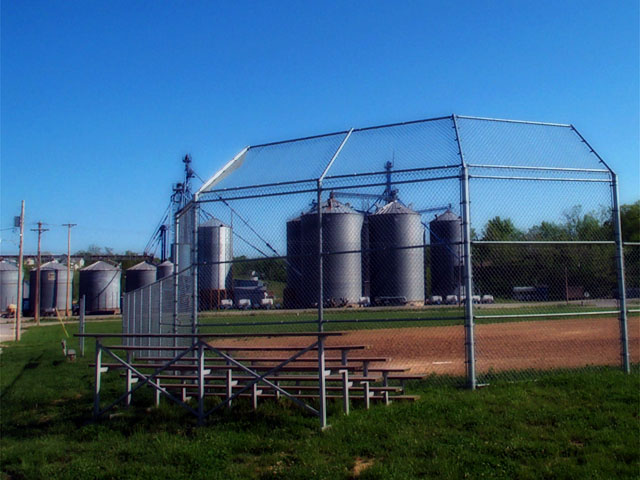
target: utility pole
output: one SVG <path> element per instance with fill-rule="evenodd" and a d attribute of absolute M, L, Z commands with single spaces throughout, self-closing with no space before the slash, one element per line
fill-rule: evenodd
<path fill-rule="evenodd" d="M 43 232 L 48 231 L 48 229 L 42 229 L 42 222 L 38 222 L 38 228 L 31 231 L 38 231 L 38 239 L 37 262 L 36 280 L 35 297 L 35 304 L 34 308 L 35 312 L 35 317 L 36 325 L 40 326 L 40 293 L 41 271 L 40 269 L 41 265 L 41 237 Z"/>
<path fill-rule="evenodd" d="M 62 226 L 68 226 L 68 247 L 67 270 L 66 294 L 65 316 L 69 317 L 69 306 L 71 302 L 70 299 L 70 282 L 71 278 L 70 273 L 70 248 L 71 228 L 78 224 L 74 224 L 69 223 Z"/>
<path fill-rule="evenodd" d="M 22 290 L 23 286 L 23 245 L 24 223 L 25 202 L 22 199 L 21 206 L 20 225 L 19 246 L 18 275 L 17 298 L 15 337 L 16 342 L 20 341 L 21 337 L 21 326 L 22 304 L 22 298 L 23 294 Z"/>

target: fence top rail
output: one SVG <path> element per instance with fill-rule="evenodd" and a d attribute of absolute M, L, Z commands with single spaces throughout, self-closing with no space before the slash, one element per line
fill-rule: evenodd
<path fill-rule="evenodd" d="M 344 332 L 272 332 L 260 333 L 250 332 L 248 333 L 210 333 L 188 334 L 136 334 L 114 333 L 94 333 L 74 334 L 75 337 L 108 338 L 192 338 L 196 339 L 209 338 L 229 338 L 252 337 L 334 337 L 343 335 Z"/>

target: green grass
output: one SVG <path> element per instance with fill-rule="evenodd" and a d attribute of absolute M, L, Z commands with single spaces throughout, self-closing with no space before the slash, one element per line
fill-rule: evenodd
<path fill-rule="evenodd" d="M 368 465 L 358 478 L 376 479 L 447 478 L 596 478 L 637 478 L 640 474 L 639 371 L 627 376 L 613 368 L 542 376 L 539 380 L 515 384 L 498 381 L 490 387 L 472 392 L 433 382 L 412 382 L 411 391 L 422 396 L 417 403 L 373 407 L 369 412 L 355 407 L 349 417 L 341 415 L 337 404 L 330 407 L 330 430 L 318 431 L 317 420 L 287 403 L 262 402 L 256 413 L 243 403 L 231 410 L 213 415 L 205 427 L 196 427 L 194 419 L 178 407 L 163 402 L 160 408 L 152 408 L 151 393 L 146 389 L 136 396 L 132 409 L 118 409 L 115 417 L 91 423 L 92 385 L 92 344 L 87 342 L 87 356 L 72 364 L 63 360 L 59 344 L 63 334 L 59 325 L 28 329 L 20 345 L 5 346 L 0 357 L 1 446 L 0 465 L 4 478 L 20 479 L 93 478 L 182 478 L 186 479 L 281 478 L 354 478 L 354 464 Z M 113 373 L 104 376 L 103 393 L 105 401 L 122 391 L 123 380 Z M 88 331 L 117 332 L 119 322 L 89 323 Z M 77 349 L 77 339 L 71 339 L 71 346 Z"/>
<path fill-rule="evenodd" d="M 451 326 L 464 324 L 464 309 L 456 306 L 413 309 L 326 309 L 324 316 L 326 322 L 325 331 L 364 329 Z M 317 313 L 310 310 L 296 312 L 292 311 L 283 312 L 279 311 L 217 312 L 200 312 L 198 321 L 206 326 L 200 328 L 202 332 L 210 333 L 228 331 L 243 331 L 249 328 L 255 332 L 302 331 L 315 331 L 317 327 Z M 548 304 L 550 305 L 503 308 L 493 306 L 475 310 L 476 315 L 559 314 L 565 313 L 611 311 L 613 308 L 559 304 Z M 532 321 L 551 321 L 577 317 L 573 316 L 555 316 L 549 317 L 494 318 L 477 318 L 475 324 L 481 324 Z M 613 314 L 603 314 L 609 317 Z"/>

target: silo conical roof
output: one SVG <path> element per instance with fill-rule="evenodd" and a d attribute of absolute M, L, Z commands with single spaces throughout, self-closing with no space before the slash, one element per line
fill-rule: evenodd
<path fill-rule="evenodd" d="M 59 263 L 58 261 L 54 260 L 49 262 L 48 262 L 41 265 L 40 270 L 62 270 L 66 271 L 67 270 L 67 266 Z"/>
<path fill-rule="evenodd" d="M 212 218 L 199 225 L 201 227 L 214 227 L 229 226 L 220 220 L 216 218 Z"/>
<path fill-rule="evenodd" d="M 0 261 L 0 271 L 16 271 L 18 270 L 17 266 L 5 260 L 1 260 L 3 261 Z"/>
<path fill-rule="evenodd" d="M 453 212 L 449 209 L 440 215 L 436 215 L 435 220 L 436 221 L 459 221 L 460 217 Z"/>
<path fill-rule="evenodd" d="M 127 271 L 139 271 L 152 270 L 156 270 L 156 266 L 146 261 L 143 261 L 127 269 Z"/>
<path fill-rule="evenodd" d="M 120 268 L 109 263 L 104 261 L 98 261 L 90 265 L 81 269 L 81 271 L 111 271 L 120 270 Z"/>
<path fill-rule="evenodd" d="M 333 197 L 330 197 L 326 202 L 322 203 L 322 214 L 343 213 L 359 213 L 348 205 L 342 203 L 337 200 Z M 307 214 L 317 213 L 317 203 L 307 212 Z"/>
<path fill-rule="evenodd" d="M 402 214 L 419 215 L 418 213 L 402 204 L 402 203 L 396 200 L 388 203 L 384 206 L 374 213 L 374 215 L 395 214 Z"/>

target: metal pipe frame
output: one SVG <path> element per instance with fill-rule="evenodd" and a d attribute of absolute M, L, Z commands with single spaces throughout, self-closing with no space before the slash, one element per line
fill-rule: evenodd
<path fill-rule="evenodd" d="M 324 293 L 323 250 L 322 207 L 322 177 L 317 182 L 317 211 L 318 233 L 318 297 L 318 332 L 323 332 L 324 328 Z M 326 387 L 324 371 L 325 364 L 324 341 L 320 342 L 320 336 L 319 339 L 317 352 L 318 356 L 318 366 L 320 406 L 319 414 L 321 429 L 327 428 L 326 411 Z M 342 149 L 343 143 L 336 154 Z"/>
<path fill-rule="evenodd" d="M 135 295 L 131 295 L 125 294 L 128 298 L 128 304 L 129 302 L 128 308 L 129 312 L 128 313 L 128 325 L 127 334 L 134 332 L 135 318 Z M 123 341 L 127 341 L 126 345 L 132 345 L 130 339 L 123 337 Z"/>
<path fill-rule="evenodd" d="M 331 167 L 337 159 L 354 130 L 352 128 L 347 134 L 334 154 L 321 175 L 317 181 L 317 211 L 318 233 L 318 333 L 322 333 L 324 329 L 324 292 L 323 251 L 323 235 L 322 202 L 323 182 Z M 326 397 L 325 353 L 324 346 L 324 337 L 319 336 L 317 344 L 318 362 L 318 375 L 320 404 L 318 413 L 320 420 L 321 429 L 327 428 Z"/>
<path fill-rule="evenodd" d="M 485 315 L 475 315 L 475 319 L 487 319 L 510 318 L 525 318 L 548 317 L 582 316 L 589 315 L 593 316 L 618 314 L 621 312 L 618 310 L 613 310 L 609 311 L 581 312 L 551 313 L 542 313 L 520 314 Z"/>
<path fill-rule="evenodd" d="M 148 298 L 148 318 L 147 333 L 151 334 L 152 332 L 152 290 L 151 286 L 148 286 L 149 295 Z M 148 342 L 146 346 L 150 346 L 151 338 L 148 338 L 147 341 Z"/>
<path fill-rule="evenodd" d="M 572 124 L 570 127 L 596 158 L 609 170 L 611 177 L 612 215 L 614 230 L 614 238 L 616 245 L 616 255 L 618 290 L 618 294 L 620 302 L 620 314 L 619 318 L 620 328 L 621 366 L 626 373 L 630 373 L 630 362 L 628 340 L 628 325 L 626 299 L 624 257 L 621 228 L 619 199 L 617 175 L 613 170 L 575 127 Z"/>
<path fill-rule="evenodd" d="M 453 116 L 460 119 L 477 120 L 495 122 L 509 123 L 520 124 L 533 125 L 555 127 L 559 127 L 570 128 L 573 126 L 569 124 L 550 123 L 544 122 L 527 121 L 519 120 L 504 119 L 485 117 L 464 116 L 460 115 L 455 115 Z"/>
<path fill-rule="evenodd" d="M 339 155 L 342 150 L 349 139 L 354 130 L 352 127 L 348 132 L 338 148 L 325 168 L 323 172 L 319 178 L 319 185 L 321 186 L 323 181 Z"/>
<path fill-rule="evenodd" d="M 570 125 L 571 130 L 574 132 L 587 147 L 606 168 L 611 174 L 615 174 L 615 173 L 611 168 L 589 143 L 580 133 L 573 125 Z"/>
<path fill-rule="evenodd" d="M 75 335 L 82 337 L 95 337 L 96 343 L 95 364 L 94 419 L 98 418 L 118 404 L 124 401 L 126 405 L 130 404 L 133 393 L 147 384 L 156 391 L 156 400 L 160 395 L 164 395 L 174 402 L 180 405 L 198 418 L 198 424 L 202 424 L 205 418 L 218 409 L 230 404 L 237 397 L 260 382 L 266 384 L 279 394 L 286 396 L 299 406 L 323 419 L 322 408 L 318 410 L 296 398 L 279 385 L 267 380 L 268 376 L 276 373 L 288 364 L 313 349 L 321 351 L 324 360 L 324 352 L 323 343 L 326 336 L 335 334 L 324 334 L 319 332 L 311 335 L 317 336 L 317 341 L 291 355 L 289 358 L 263 374 L 257 372 L 237 361 L 232 357 L 205 342 L 202 338 L 215 337 L 239 336 L 237 335 L 214 334 L 208 335 L 189 334 L 177 335 L 181 337 L 188 337 L 196 339 L 195 343 L 155 370 L 150 374 L 143 374 L 131 364 L 130 357 L 131 351 L 127 351 L 127 359 L 123 360 L 107 346 L 102 345 L 100 339 L 119 336 L 121 334 L 87 334 Z M 204 350 L 209 350 L 256 378 L 244 386 L 241 390 L 230 396 L 223 402 L 207 412 L 204 411 L 205 383 L 205 377 L 207 370 L 204 363 Z M 198 354 L 198 410 L 196 411 L 180 399 L 176 397 L 154 380 L 159 374 L 168 369 L 188 354 L 197 350 Z M 101 374 L 106 372 L 108 368 L 102 368 L 102 355 L 103 351 L 127 369 L 126 391 L 120 397 L 103 409 L 100 408 Z M 159 334 L 155 335 L 135 334 L 125 334 L 125 338 L 164 337 L 170 337 L 171 335 Z M 286 336 L 309 336 L 306 332 Z M 323 368 L 322 375 L 324 381 L 324 361 L 319 364 Z M 326 429 L 326 416 L 325 421 L 321 427 Z M 250 335 L 248 336 L 266 336 L 263 334 Z M 326 390 L 324 400 L 326 403 Z"/>
<path fill-rule="evenodd" d="M 159 298 L 158 303 L 159 307 L 158 318 L 157 333 L 162 333 L 163 315 L 163 286 L 162 279 L 158 282 L 159 284 Z M 154 346 L 158 346 L 159 341 L 158 344 L 154 344 Z"/>
<path fill-rule="evenodd" d="M 179 279 L 180 271 L 179 273 L 180 260 L 179 256 L 180 236 L 180 224 L 177 213 L 174 217 L 174 232 L 175 239 L 173 255 L 174 266 L 173 283 L 173 322 L 172 331 L 175 336 L 178 332 L 179 299 L 178 301 L 179 293 Z M 177 347 L 177 338 L 174 338 L 173 347 Z"/>
<path fill-rule="evenodd" d="M 319 336 L 317 341 L 297 352 L 287 359 L 265 373 L 261 374 L 253 370 L 235 359 L 231 356 L 204 342 L 200 342 L 206 349 L 215 353 L 232 364 L 240 368 L 250 375 L 256 378 L 245 385 L 237 392 L 229 397 L 224 401 L 205 413 L 206 417 L 215 411 L 228 405 L 235 399 L 258 383 L 262 382 L 288 398 L 301 407 L 316 415 L 320 416 L 320 412 L 307 404 L 296 398 L 280 386 L 268 380 L 267 377 L 276 373 L 288 364 L 316 347 L 320 350 L 319 342 L 325 338 L 323 336 Z"/>
<path fill-rule="evenodd" d="M 467 300 L 465 303 L 465 348 L 467 367 L 467 380 L 468 386 L 471 390 L 475 390 L 477 385 L 476 372 L 474 321 L 473 301 L 467 301 L 473 297 L 472 254 L 470 217 L 469 172 L 465 160 L 458 128 L 456 115 L 452 115 L 453 123 L 462 166 L 461 173 L 459 178 L 460 184 L 462 219 L 463 237 L 463 260 L 465 291 Z"/>
<path fill-rule="evenodd" d="M 564 182 L 589 183 L 609 183 L 612 181 L 609 179 L 591 179 L 569 178 L 538 177 L 527 177 L 509 176 L 487 175 L 477 175 L 469 175 L 469 178 L 485 179 L 504 180 L 520 180 L 531 181 Z"/>
<path fill-rule="evenodd" d="M 522 241 L 495 241 L 475 240 L 471 242 L 474 245 L 506 245 L 510 244 L 533 245 L 599 245 L 615 245 L 616 241 L 581 241 L 583 240 L 575 241 L 571 240 L 561 241 L 530 241 L 526 240 Z"/>
<path fill-rule="evenodd" d="M 425 123 L 444 120 L 451 119 L 451 116 L 444 116 L 442 117 L 438 117 L 388 124 L 376 126 L 356 128 L 352 129 L 354 132 L 368 131 L 385 128 L 390 128 L 415 124 Z M 249 149 L 254 149 L 279 145 L 298 142 L 308 140 L 329 137 L 348 133 L 347 130 L 336 132 L 287 140 L 261 144 L 249 147 Z"/>
<path fill-rule="evenodd" d="M 431 248 L 431 244 L 420 244 L 416 245 L 402 246 L 390 248 L 381 248 L 373 249 L 375 248 L 352 250 L 343 250 L 332 252 L 323 252 L 323 257 L 334 255 L 342 254 L 363 253 L 376 252 L 390 250 L 394 251 L 399 250 Z M 236 264 L 243 263 L 255 262 L 256 258 L 247 258 L 245 259 L 237 259 L 213 262 L 209 262 L 208 265 Z M 273 256 L 263 257 L 271 260 L 286 260 L 290 256 L 282 256 Z M 296 258 L 307 258 L 316 256 L 316 254 L 301 254 L 293 257 Z M 453 242 L 446 245 L 462 245 L 464 242 Z M 472 243 L 478 243 L 476 240 Z"/>
<path fill-rule="evenodd" d="M 324 320 L 323 324 L 331 324 L 335 325 L 342 324 L 358 323 L 391 322 L 420 322 L 437 321 L 458 320 L 462 320 L 466 317 L 462 316 L 460 317 L 444 317 L 422 318 L 390 318 L 382 319 L 378 318 L 370 319 L 355 319 L 333 320 Z M 264 326 L 291 325 L 318 324 L 317 320 L 299 320 L 297 321 L 263 322 L 222 323 L 204 323 L 199 326 L 214 327 L 245 326 Z"/>
<path fill-rule="evenodd" d="M 244 186 L 231 187 L 203 192 L 205 198 L 199 197 L 198 203 L 206 203 L 225 200 L 220 194 L 225 193 L 247 190 L 254 190 L 259 188 L 280 187 L 308 184 L 310 190 L 297 190 L 292 193 L 301 193 L 316 190 L 312 187 L 318 183 L 316 178 L 310 179 L 269 183 Z M 425 167 L 405 169 L 398 169 L 392 172 L 397 175 L 400 174 L 424 172 L 438 170 L 455 170 L 459 169 L 459 165 L 440 165 L 442 166 Z M 323 179 L 330 180 L 350 179 L 375 176 L 384 176 L 388 173 L 385 171 L 374 171 L 370 172 L 356 173 L 336 175 L 328 175 Z M 219 197 L 212 199 L 207 198 L 208 195 L 215 195 Z"/>
<path fill-rule="evenodd" d="M 198 280 L 198 218 L 199 205 L 197 201 L 198 197 L 196 193 L 192 207 L 192 252 L 191 256 L 192 280 L 192 325 L 191 330 L 193 334 L 198 333 L 198 315 L 199 303 Z"/>
<path fill-rule="evenodd" d="M 143 301 L 143 289 L 138 289 L 137 292 L 139 293 L 140 301 L 139 300 L 140 305 L 139 318 L 134 330 L 137 333 L 143 333 L 142 325 L 144 320 L 143 315 L 144 302 Z M 141 344 L 141 338 L 134 339 L 135 345 L 140 346 Z"/>
<path fill-rule="evenodd" d="M 101 351 L 103 350 L 124 367 L 132 372 L 138 379 L 143 381 L 137 383 L 136 386 L 125 392 L 116 400 L 101 410 L 98 408 L 98 415 L 95 414 L 95 403 L 94 406 L 94 417 L 96 418 L 104 414 L 121 402 L 131 396 L 139 389 L 148 384 L 155 390 L 184 408 L 188 411 L 197 416 L 197 412 L 184 402 L 173 395 L 159 384 L 154 381 L 156 376 L 160 375 L 164 371 L 194 349 L 193 347 L 184 351 L 155 370 L 152 374 L 146 375 L 140 371 L 111 351 L 109 347 L 101 345 Z M 96 362 L 96 375 L 98 378 L 103 371 L 98 371 Z M 99 397 L 98 399 L 98 405 L 99 407 Z M 98 344 L 100 339 L 97 339 Z"/>
<path fill-rule="evenodd" d="M 78 334 L 73 335 L 81 338 L 81 336 L 95 338 L 116 338 L 120 337 L 125 338 L 145 337 L 150 336 L 156 338 L 171 338 L 175 337 L 182 338 L 188 338 L 209 339 L 251 337 L 314 337 L 319 335 L 327 337 L 332 336 L 341 336 L 344 332 L 288 332 L 284 333 L 280 332 L 254 333 L 255 332 L 231 333 L 210 333 L 188 334 L 153 334 L 149 335 L 145 334 L 132 334 L 110 333 L 91 333 L 82 335 Z"/>
<path fill-rule="evenodd" d="M 467 164 L 468 167 L 473 168 L 500 169 L 528 170 L 541 171 L 577 172 L 590 173 L 605 173 L 610 174 L 609 169 L 589 169 L 579 168 L 557 167 L 526 166 L 506 165 L 482 164 Z"/>
<path fill-rule="evenodd" d="M 295 195 L 307 193 L 315 193 L 318 188 L 311 188 L 303 190 L 287 191 L 268 193 L 260 193 L 252 195 L 235 196 L 227 197 L 221 197 L 217 199 L 207 199 L 198 201 L 201 203 L 211 203 L 236 200 L 243 200 L 257 198 L 265 198 L 277 196 Z M 398 185 L 436 181 L 459 179 L 459 175 L 450 175 L 446 176 L 408 180 L 393 181 L 394 185 Z M 362 185 L 333 186 L 327 190 L 342 190 L 364 188 L 386 186 L 386 183 L 382 182 L 377 183 L 361 184 Z M 448 169 L 460 167 L 445 167 Z M 327 181 L 332 178 L 327 177 Z M 257 188 L 257 186 L 252 188 Z"/>
<path fill-rule="evenodd" d="M 612 172 L 611 190 L 613 202 L 613 209 L 612 213 L 614 228 L 614 232 L 616 247 L 616 260 L 618 288 L 618 295 L 620 303 L 620 313 L 619 318 L 620 328 L 621 366 L 626 373 L 630 373 L 630 361 L 628 339 L 628 326 L 625 281 L 624 256 L 622 240 L 619 199 L 617 179 L 617 175 Z"/>
<path fill-rule="evenodd" d="M 85 334 L 85 303 L 86 305 L 85 295 L 82 295 L 79 300 L 79 333 Z M 80 356 L 83 357 L 85 356 L 85 340 L 83 336 L 79 341 Z"/>

